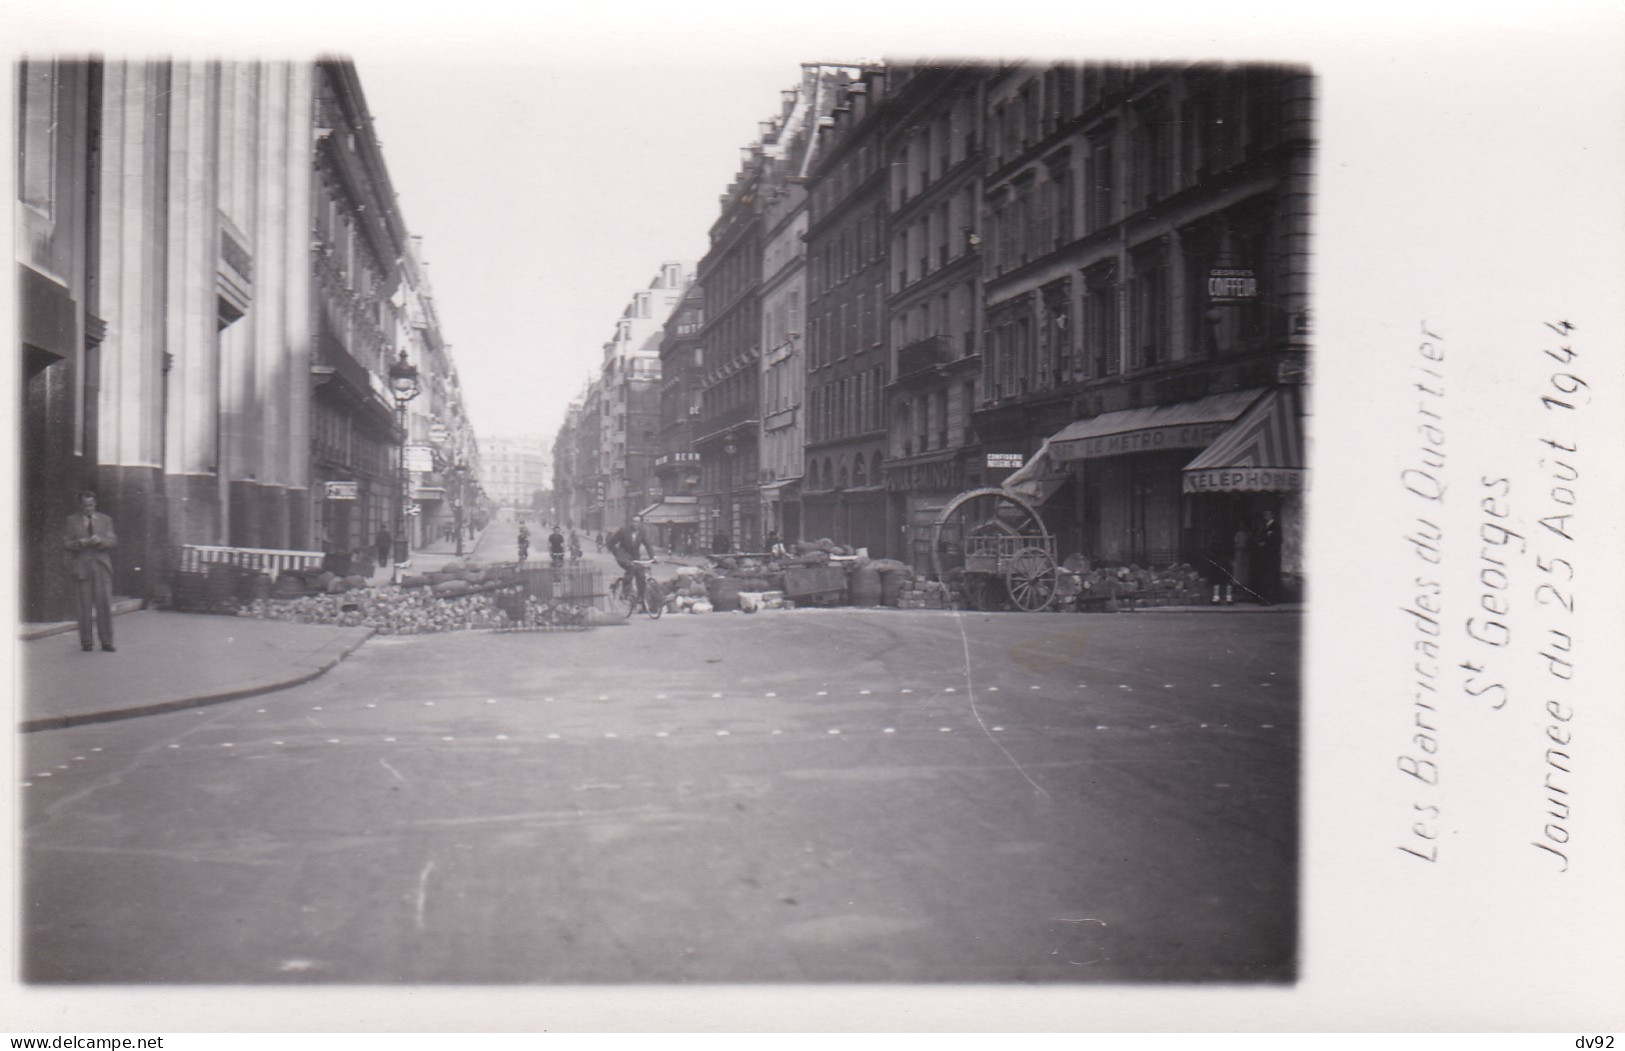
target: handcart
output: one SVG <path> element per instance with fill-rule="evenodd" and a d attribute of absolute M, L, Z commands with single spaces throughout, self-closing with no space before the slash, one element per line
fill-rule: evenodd
<path fill-rule="evenodd" d="M 932 538 L 933 566 L 937 579 L 960 588 L 969 609 L 1010 608 L 1034 613 L 1048 608 L 1055 598 L 1058 579 L 1056 545 L 1035 508 L 1024 497 L 1004 488 L 992 487 L 965 491 L 946 504 L 934 524 Z"/>

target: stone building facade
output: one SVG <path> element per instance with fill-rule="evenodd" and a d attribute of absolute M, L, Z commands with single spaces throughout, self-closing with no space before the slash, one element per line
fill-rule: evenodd
<path fill-rule="evenodd" d="M 886 444 L 885 389 L 891 379 L 887 307 L 893 262 L 887 232 L 888 193 L 890 189 L 886 100 L 889 76 L 882 67 L 866 68 L 845 89 L 845 97 L 820 126 L 819 154 L 812 172 L 808 235 L 809 300 L 808 315 L 806 463 L 803 487 L 803 533 L 870 550 L 874 557 L 890 556 L 899 545 L 889 526 L 882 470 Z"/>
<path fill-rule="evenodd" d="M 114 588 L 123 595 L 155 595 L 181 544 L 305 550 L 372 548 L 373 536 L 399 509 L 398 437 L 386 373 L 403 340 L 405 229 L 355 70 L 349 63 L 26 60 L 20 67 L 18 235 L 25 367 L 25 618 L 64 616 L 60 545 L 52 527 L 71 507 L 75 488 L 91 487 L 120 529 Z"/>
<path fill-rule="evenodd" d="M 981 92 L 986 70 L 970 63 L 890 66 L 886 154 L 889 158 L 888 217 L 891 289 L 886 309 L 890 333 L 889 384 L 885 390 L 887 432 L 883 479 L 889 500 L 888 523 L 900 542 L 894 553 L 921 572 L 931 569 L 930 545 L 935 521 L 952 496 L 981 484 L 985 473 L 971 417 L 979 405 L 981 330 Z"/>
<path fill-rule="evenodd" d="M 1267 66 L 1014 64 L 993 71 L 985 87 L 984 244 L 985 336 L 980 407 L 973 420 L 987 452 L 1024 460 L 1043 454 L 1052 468 L 1044 514 L 1059 538 L 1061 552 L 1113 564 L 1206 564 L 1237 532 L 1272 511 L 1281 517 L 1287 537 L 1283 568 L 1292 577 L 1301 567 L 1304 381 L 1307 374 L 1309 175 L 1313 144 L 1311 77 L 1305 70 Z M 1207 469 L 1256 467 L 1258 456 L 1273 457 L 1266 473 Z"/>

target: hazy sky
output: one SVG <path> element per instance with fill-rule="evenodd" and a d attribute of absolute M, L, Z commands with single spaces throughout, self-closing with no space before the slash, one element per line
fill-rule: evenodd
<path fill-rule="evenodd" d="M 496 60 L 405 62 L 386 54 L 354 56 L 407 227 L 421 237 L 445 337 L 452 346 L 478 433 L 555 432 L 568 402 L 596 368 L 624 305 L 670 259 L 693 266 L 703 254 L 721 194 L 739 165 L 739 148 L 749 144 L 799 74 L 796 58 L 731 63 L 725 70 L 675 59 L 659 64 L 618 59 L 610 53 L 571 62 Z"/>

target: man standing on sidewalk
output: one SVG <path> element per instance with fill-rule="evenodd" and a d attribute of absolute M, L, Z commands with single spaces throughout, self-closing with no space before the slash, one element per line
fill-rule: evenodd
<path fill-rule="evenodd" d="M 111 550 L 118 545 L 112 518 L 96 511 L 96 494 L 87 491 L 80 494 L 81 511 L 67 517 L 64 524 L 64 546 L 69 555 L 72 575 L 76 583 L 78 627 L 82 649 L 89 652 L 93 648 L 92 617 L 104 651 L 114 652 L 112 621 L 112 567 Z"/>

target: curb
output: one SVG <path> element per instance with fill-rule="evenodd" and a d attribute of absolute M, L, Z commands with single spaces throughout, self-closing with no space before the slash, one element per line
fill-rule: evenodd
<path fill-rule="evenodd" d="M 26 625 L 18 632 L 17 638 L 21 641 L 32 641 L 77 631 L 77 621 L 60 622 Z M 113 616 L 139 611 L 145 607 L 143 600 L 136 598 L 116 598 L 112 604 Z"/>
<path fill-rule="evenodd" d="M 127 708 L 27 720 L 19 724 L 19 731 L 25 733 L 122 720 L 167 713 L 268 694 L 307 683 L 324 674 L 350 655 L 373 636 L 375 630 L 368 630 L 367 634 L 361 637 L 313 670 L 294 678 L 212 694 L 169 700 Z"/>

